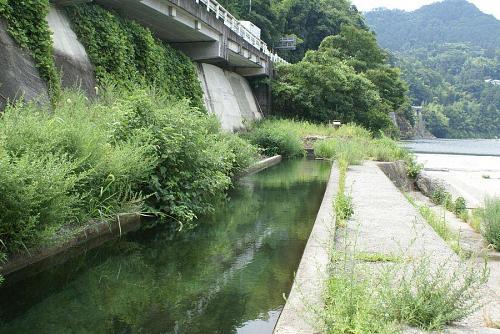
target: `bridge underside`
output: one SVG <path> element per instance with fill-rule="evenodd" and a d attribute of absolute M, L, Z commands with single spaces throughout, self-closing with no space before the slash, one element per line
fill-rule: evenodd
<path fill-rule="evenodd" d="M 194 60 L 212 64 L 235 71 L 245 76 L 269 76 L 272 70 L 269 58 L 266 54 L 249 43 L 225 25 L 223 20 L 217 18 L 214 13 L 207 11 L 206 7 L 191 0 L 95 0 L 94 2 L 117 11 L 122 15 L 136 21 L 150 29 L 161 39 L 166 41 L 176 48 L 182 51 Z M 54 0 L 55 4 L 66 5 L 90 1 L 74 0 Z"/>

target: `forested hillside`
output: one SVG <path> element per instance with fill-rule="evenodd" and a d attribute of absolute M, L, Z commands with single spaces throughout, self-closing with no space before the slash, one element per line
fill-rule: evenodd
<path fill-rule="evenodd" d="M 438 137 L 460 138 L 475 137 L 500 137 L 500 85 L 495 85 L 495 80 L 500 80 L 500 22 L 492 16 L 483 13 L 473 5 L 464 0 L 448 0 L 443 2 L 423 7 L 415 12 L 406 12 L 390 10 L 377 10 L 366 15 L 368 23 L 377 34 L 379 42 L 394 54 L 393 63 L 402 68 L 403 77 L 409 83 L 411 100 L 414 105 L 424 105 L 424 119 L 430 131 Z"/>
<path fill-rule="evenodd" d="M 408 111 L 407 87 L 400 77 L 400 71 L 388 64 L 388 54 L 378 46 L 375 36 L 368 28 L 363 17 L 349 0 L 330 1 L 326 0 L 313 1 L 305 0 L 253 0 L 251 9 L 247 0 L 224 0 L 220 2 L 241 19 L 250 20 L 262 28 L 262 37 L 271 47 L 284 35 L 297 35 L 299 44 L 296 50 L 281 52 L 281 55 L 294 64 L 278 67 L 277 78 L 273 83 L 273 112 L 280 117 L 300 119 L 315 122 L 327 122 L 338 119 L 344 123 L 355 122 L 364 126 L 376 133 L 380 130 L 392 135 L 398 134 L 388 114 L 393 111 L 401 112 Z"/>
<path fill-rule="evenodd" d="M 317 49 L 324 38 L 331 35 L 339 34 L 343 24 L 357 27 L 363 29 L 367 28 L 361 15 L 349 0 L 338 0 L 334 1 L 322 0 L 317 1 L 303 0 L 253 0 L 251 9 L 249 0 L 220 0 L 219 2 L 240 18 L 251 21 L 261 28 L 263 40 L 272 47 L 284 35 L 296 35 L 299 39 L 298 49 L 291 52 L 281 52 L 283 57 L 291 61 L 300 61 L 307 50 Z"/>
<path fill-rule="evenodd" d="M 465 0 L 447 0 L 429 5 L 412 12 L 407 12 L 399 10 L 392 10 L 380 9 L 369 12 L 365 15 L 367 23 L 377 34 L 378 40 L 382 47 L 395 51 L 399 51 L 421 47 L 434 43 L 470 43 L 484 49 L 500 47 L 500 22 L 493 16 L 483 13 L 471 3 Z"/>

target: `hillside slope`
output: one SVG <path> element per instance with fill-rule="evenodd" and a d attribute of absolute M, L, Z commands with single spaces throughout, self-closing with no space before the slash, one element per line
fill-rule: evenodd
<path fill-rule="evenodd" d="M 491 15 L 485 14 L 472 4 L 465 0 L 448 0 L 424 6 L 414 12 L 407 12 L 399 10 L 393 10 L 381 9 L 366 13 L 366 22 L 377 34 L 379 42 L 383 47 L 395 51 L 399 51 L 427 45 L 431 43 L 470 43 L 485 49 L 498 47 L 500 43 L 500 21 Z"/>

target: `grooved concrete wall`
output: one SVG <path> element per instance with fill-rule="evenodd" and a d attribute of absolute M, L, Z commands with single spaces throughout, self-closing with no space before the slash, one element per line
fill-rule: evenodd
<path fill-rule="evenodd" d="M 38 70 L 32 58 L 27 50 L 22 50 L 10 36 L 7 31 L 6 23 L 0 20 L 0 111 L 4 109 L 7 103 L 15 101 L 20 98 L 24 98 L 26 101 L 37 100 L 43 103 L 47 103 L 49 99 L 45 82 L 40 78 Z"/>
<path fill-rule="evenodd" d="M 54 56 L 57 68 L 61 73 L 62 86 L 66 88 L 80 88 L 85 91 L 88 95 L 95 95 L 94 87 L 96 86 L 94 68 L 90 61 L 83 45 L 78 40 L 77 36 L 71 28 L 70 22 L 63 10 L 59 9 L 52 5 L 47 18 L 48 23 L 53 35 Z"/>
<path fill-rule="evenodd" d="M 209 112 L 215 114 L 221 123 L 223 129 L 229 131 L 233 131 L 244 128 L 246 122 L 262 118 L 258 104 L 246 79 L 240 75 L 233 72 L 227 71 L 213 65 L 204 63 L 198 63 L 198 75 L 203 89 L 205 105 Z"/>

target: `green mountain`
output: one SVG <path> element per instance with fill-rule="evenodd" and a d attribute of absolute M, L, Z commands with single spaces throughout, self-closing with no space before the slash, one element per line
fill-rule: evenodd
<path fill-rule="evenodd" d="M 426 6 L 413 12 L 380 9 L 366 14 L 367 23 L 377 35 L 379 43 L 393 54 L 393 63 L 401 68 L 404 79 L 408 82 L 412 104 L 417 105 L 424 105 L 423 116 L 428 128 L 435 136 L 453 138 L 484 137 L 500 137 L 500 86 L 496 80 L 500 80 L 500 21 L 489 15 L 483 13 L 468 1 L 462 0 L 448 0 Z"/>
<path fill-rule="evenodd" d="M 379 42 L 382 47 L 395 51 L 399 51 L 424 46 L 433 43 L 467 43 L 487 49 L 500 46 L 500 21 L 493 16 L 483 13 L 474 5 L 465 0 L 448 0 L 421 7 L 417 11 L 409 12 L 395 10 L 379 9 L 366 13 L 366 23 L 377 33 Z"/>

